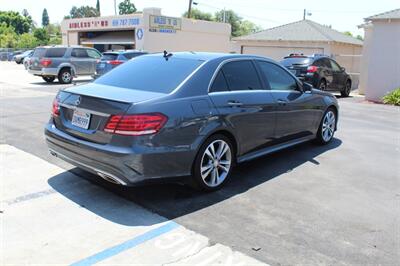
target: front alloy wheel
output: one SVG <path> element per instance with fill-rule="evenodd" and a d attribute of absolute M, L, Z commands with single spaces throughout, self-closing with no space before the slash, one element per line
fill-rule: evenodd
<path fill-rule="evenodd" d="M 229 139 L 222 135 L 215 135 L 206 141 L 202 146 L 196 159 L 194 167 L 194 177 L 198 188 L 209 191 L 219 189 L 228 178 L 232 170 L 234 156 L 232 146 Z"/>
<path fill-rule="evenodd" d="M 320 125 L 317 135 L 317 139 L 316 139 L 319 144 L 326 144 L 330 142 L 333 138 L 336 127 L 336 115 L 333 109 L 329 108 L 325 113 Z"/>

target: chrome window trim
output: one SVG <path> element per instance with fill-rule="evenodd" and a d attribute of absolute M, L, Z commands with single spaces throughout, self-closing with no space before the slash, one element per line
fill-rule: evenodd
<path fill-rule="evenodd" d="M 242 57 L 238 58 L 231 58 L 223 60 L 218 66 L 214 72 L 212 78 L 211 78 L 208 86 L 207 93 L 210 94 L 219 93 L 217 92 L 210 92 L 211 87 L 220 69 L 227 63 L 237 61 L 241 61 L 248 60 L 252 61 L 256 58 L 252 57 Z M 244 91 L 268 91 L 266 90 L 238 90 L 236 91 L 224 91 L 224 93 L 230 93 Z M 257 73 L 257 69 L 256 72 L 258 76 L 259 74 Z M 260 83 L 262 83 L 261 81 L 260 79 Z"/>

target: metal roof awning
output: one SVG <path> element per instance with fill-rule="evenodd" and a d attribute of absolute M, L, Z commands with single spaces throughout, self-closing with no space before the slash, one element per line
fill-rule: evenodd
<path fill-rule="evenodd" d="M 93 38 L 81 40 L 81 44 L 134 44 L 135 42 L 135 38 L 134 31 L 126 31 L 122 32 L 107 32 Z"/>

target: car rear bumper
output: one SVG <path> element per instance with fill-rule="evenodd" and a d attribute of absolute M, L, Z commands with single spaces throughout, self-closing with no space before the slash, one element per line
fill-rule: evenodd
<path fill-rule="evenodd" d="M 53 123 L 49 122 L 45 128 L 45 135 L 47 144 L 51 154 L 78 167 L 82 168 L 90 172 L 97 174 L 108 181 L 122 185 L 131 185 L 159 181 L 162 179 L 181 179 L 191 174 L 191 165 L 194 159 L 196 152 L 189 149 L 185 150 L 175 151 L 170 148 L 160 149 L 155 149 L 150 146 L 136 148 L 134 147 L 122 147 L 107 145 L 93 143 L 76 138 L 57 129 Z"/>
<path fill-rule="evenodd" d="M 39 70 L 29 69 L 28 68 L 28 72 L 34 75 L 39 76 L 57 76 L 58 74 L 58 69 L 56 68 L 43 68 Z"/>

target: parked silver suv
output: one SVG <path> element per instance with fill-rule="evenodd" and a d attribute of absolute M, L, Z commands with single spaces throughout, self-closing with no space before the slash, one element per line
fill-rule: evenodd
<path fill-rule="evenodd" d="M 28 70 L 31 74 L 42 77 L 47 82 L 53 82 L 57 78 L 61 84 L 71 83 L 74 77 L 81 75 L 93 75 L 95 72 L 97 60 L 101 58 L 101 53 L 93 48 L 77 46 L 45 46 L 36 48 L 34 54 L 32 55 L 30 65 Z"/>

